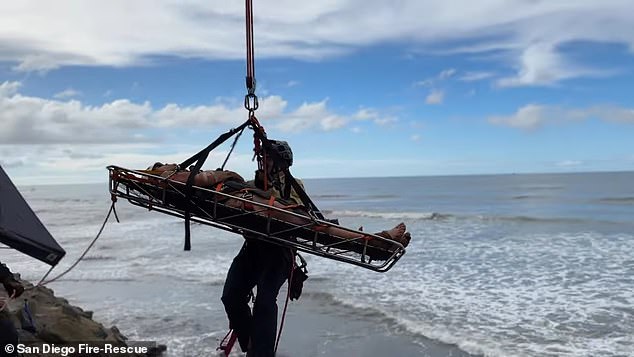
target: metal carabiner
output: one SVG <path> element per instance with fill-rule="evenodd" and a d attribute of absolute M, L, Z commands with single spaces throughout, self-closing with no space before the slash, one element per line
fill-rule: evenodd
<path fill-rule="evenodd" d="M 258 99 L 256 95 L 253 93 L 249 93 L 245 96 L 244 103 L 244 107 L 251 112 L 252 112 L 258 109 L 259 105 Z"/>

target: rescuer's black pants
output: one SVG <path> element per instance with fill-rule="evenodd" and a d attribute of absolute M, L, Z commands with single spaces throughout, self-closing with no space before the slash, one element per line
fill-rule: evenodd
<path fill-rule="evenodd" d="M 14 350 L 17 348 L 18 340 L 18 335 L 14 325 L 10 319 L 9 314 L 4 311 L 0 312 L 0 357 L 17 357 L 18 353 Z M 5 347 L 7 344 L 11 344 L 14 348 L 12 353 L 7 353 Z"/>
<path fill-rule="evenodd" d="M 277 325 L 277 296 L 281 287 L 290 274 L 292 253 L 290 249 L 254 239 L 247 239 L 230 266 L 223 290 L 222 300 L 232 329 L 238 334 L 238 340 L 243 351 L 247 350 L 250 341 L 249 356 L 258 357 L 273 357 L 274 353 Z M 250 293 L 256 285 L 257 291 L 252 315 L 248 305 Z"/>

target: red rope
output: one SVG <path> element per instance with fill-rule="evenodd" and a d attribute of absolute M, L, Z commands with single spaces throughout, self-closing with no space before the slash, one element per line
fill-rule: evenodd
<path fill-rule="evenodd" d="M 262 171 L 263 175 L 264 185 L 264 190 L 268 190 L 269 185 L 268 182 L 268 163 L 266 150 L 264 150 L 263 144 L 261 138 L 266 137 L 266 133 L 264 129 L 259 122 L 255 115 L 252 115 L 249 119 L 252 127 L 254 131 L 254 152 L 258 162 L 258 169 Z"/>
<path fill-rule="evenodd" d="M 230 353 L 234 345 L 237 338 L 237 335 L 233 329 L 230 329 L 229 331 L 222 340 L 219 347 L 216 349 L 223 351 L 225 356 L 229 356 Z"/>
<path fill-rule="evenodd" d="M 253 21 L 252 0 L 246 0 L 245 3 L 246 27 L 247 67 L 247 88 L 251 94 L 255 89 L 255 76 L 254 55 L 253 32 Z"/>

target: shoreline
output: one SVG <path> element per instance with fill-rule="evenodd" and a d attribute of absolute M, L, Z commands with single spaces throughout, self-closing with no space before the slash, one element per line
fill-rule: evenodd
<path fill-rule="evenodd" d="M 170 294 L 170 287 L 164 280 L 144 281 L 73 281 L 59 281 L 53 286 L 60 296 L 68 296 L 72 305 L 86 307 L 94 312 L 94 320 L 101 324 L 114 326 L 133 341 L 155 341 L 166 346 L 165 357 L 196 357 L 202 355 L 223 356 L 216 348 L 228 330 L 228 322 L 220 299 L 223 285 L 219 283 L 201 284 L 190 282 L 181 282 L 184 305 L 182 309 L 167 310 L 158 305 L 155 312 L 141 311 L 137 309 L 139 303 L 153 305 L 162 298 L 162 294 Z M 365 314 L 347 306 L 321 298 L 321 293 L 307 289 L 298 301 L 289 302 L 278 350 L 278 357 L 314 357 L 328 355 L 375 357 L 393 356 L 458 357 L 474 357 L 456 346 L 443 343 L 410 333 L 393 321 L 379 318 L 371 312 Z M 278 327 L 282 316 L 286 295 L 286 285 L 281 289 L 278 299 Z M 193 302 L 186 298 L 187 294 L 204 294 L 204 304 Z M 230 356 L 244 356 L 236 343 Z"/>
<path fill-rule="evenodd" d="M 374 357 L 393 356 L 458 357 L 474 357 L 456 346 L 446 344 L 421 336 L 417 336 L 407 332 L 403 327 L 393 322 L 381 321 L 372 318 L 373 314 L 352 314 L 347 306 L 340 304 L 329 304 L 322 300 L 314 298 L 313 294 L 309 293 L 297 302 L 290 303 L 278 353 L 279 357 L 302 356 L 307 357 L 329 355 Z M 312 336 L 305 336 L 305 326 L 309 326 Z M 284 299 L 279 299 L 280 310 L 283 309 Z M 280 297 L 285 296 L 282 290 Z"/>

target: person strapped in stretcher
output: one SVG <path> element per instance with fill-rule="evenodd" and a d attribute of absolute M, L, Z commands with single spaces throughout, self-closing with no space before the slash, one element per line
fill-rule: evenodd
<path fill-rule="evenodd" d="M 308 210 L 302 204 L 300 197 L 294 188 L 290 188 L 290 192 L 286 197 L 282 194 L 285 190 L 285 179 L 284 170 L 292 165 L 292 151 L 285 141 L 270 140 L 272 149 L 278 151 L 287 167 L 280 167 L 280 163 L 275 164 L 271 158 L 267 166 L 270 186 L 267 191 L 263 189 L 264 175 L 262 170 L 256 171 L 254 180 L 246 182 L 243 177 L 236 172 L 225 170 L 210 170 L 200 171 L 194 178 L 193 185 L 198 187 L 214 189 L 221 185 L 221 192 L 262 204 L 271 206 L 309 217 Z M 159 162 L 148 168 L 153 173 L 178 182 L 186 183 L 191 173 L 187 170 L 180 170 L 177 164 L 163 164 Z M 374 234 L 397 242 L 406 247 L 411 239 L 410 233 L 406 231 L 406 225 L 402 222 L 392 228 Z M 304 218 L 271 209 L 266 214 L 283 221 L 299 225 L 304 225 L 310 222 L 309 218 Z M 364 236 L 354 232 L 331 226 L 323 227 L 323 232 L 346 239 L 355 239 L 364 238 Z M 241 200 L 234 200 L 230 199 L 222 202 L 231 207 L 249 210 L 254 210 L 254 206 Z M 376 240 L 370 241 L 370 245 L 380 248 L 388 248 L 386 242 Z M 301 180 L 297 180 L 299 184 L 303 187 Z M 316 227 L 317 231 L 322 227 Z"/>

